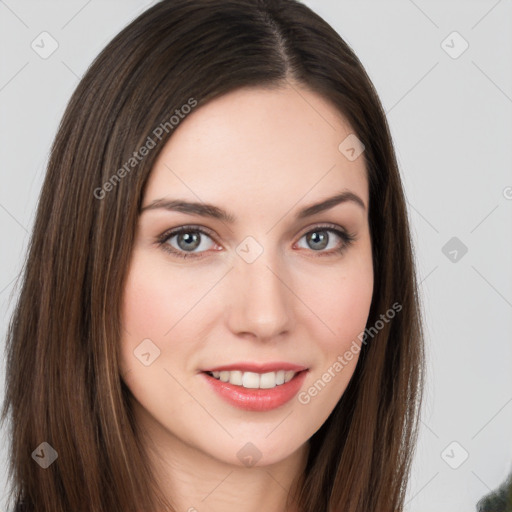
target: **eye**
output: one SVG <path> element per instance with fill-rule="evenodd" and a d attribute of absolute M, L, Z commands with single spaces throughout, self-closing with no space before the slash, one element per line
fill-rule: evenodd
<path fill-rule="evenodd" d="M 305 248 L 319 253 L 318 256 L 325 256 L 335 254 L 339 254 L 345 251 L 356 239 L 355 235 L 347 232 L 337 227 L 330 225 L 320 225 L 309 231 L 301 237 L 301 241 L 304 238 L 307 245 Z"/>
<path fill-rule="evenodd" d="M 165 232 L 157 239 L 157 243 L 167 252 L 182 258 L 196 257 L 202 257 L 205 252 L 216 246 L 211 234 L 203 228 L 192 226 L 181 226 L 181 227 Z M 299 241 L 305 239 L 307 246 L 302 248 L 310 249 L 317 254 L 314 256 L 327 256 L 344 252 L 356 239 L 355 235 L 349 233 L 334 225 L 320 225 L 304 234 Z"/>
<path fill-rule="evenodd" d="M 163 249 L 171 254 L 186 258 L 187 257 L 200 257 L 198 253 L 202 253 L 211 248 L 215 245 L 211 237 L 205 230 L 191 226 L 184 226 L 168 231 L 159 237 L 158 242 Z"/>

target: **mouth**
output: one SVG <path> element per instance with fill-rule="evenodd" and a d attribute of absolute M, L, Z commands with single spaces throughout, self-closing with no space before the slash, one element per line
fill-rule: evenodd
<path fill-rule="evenodd" d="M 292 380 L 300 372 L 291 370 L 281 370 L 263 373 L 237 370 L 229 371 L 207 371 L 206 374 L 220 381 L 248 389 L 271 389 L 284 384 Z"/>
<path fill-rule="evenodd" d="M 308 373 L 308 369 L 298 370 L 282 370 L 268 371 L 264 373 L 238 370 L 222 370 L 202 371 L 201 373 L 209 386 L 216 394 L 230 405 L 247 411 L 264 412 L 283 406 L 292 400 L 300 390 Z"/>

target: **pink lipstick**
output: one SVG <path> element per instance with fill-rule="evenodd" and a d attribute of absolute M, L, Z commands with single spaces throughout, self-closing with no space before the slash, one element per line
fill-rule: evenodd
<path fill-rule="evenodd" d="M 273 363 L 238 363 L 216 367 L 200 372 L 206 381 L 219 396 L 231 405 L 244 410 L 262 412 L 271 410 L 282 406 L 291 400 L 299 391 L 302 386 L 308 370 L 306 367 L 284 362 L 275 362 Z"/>

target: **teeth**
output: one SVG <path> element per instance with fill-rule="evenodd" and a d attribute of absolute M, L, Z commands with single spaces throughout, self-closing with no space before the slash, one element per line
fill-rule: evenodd
<path fill-rule="evenodd" d="M 242 376 L 242 386 L 246 388 L 255 389 L 259 388 L 260 386 L 260 375 L 256 373 L 250 372 L 244 372 Z"/>
<path fill-rule="evenodd" d="M 243 373 L 240 371 L 233 371 L 229 372 L 225 372 L 228 374 L 228 381 L 233 384 L 236 385 L 242 386 L 243 382 Z"/>
<path fill-rule="evenodd" d="M 259 378 L 259 387 L 262 389 L 268 389 L 276 387 L 276 375 L 273 371 L 268 373 L 262 374 Z"/>
<path fill-rule="evenodd" d="M 270 389 L 290 381 L 296 373 L 295 371 L 290 371 L 280 370 L 276 372 L 270 372 L 262 374 L 252 372 L 232 371 L 221 371 L 207 372 L 215 378 L 224 382 L 250 389 Z"/>
<path fill-rule="evenodd" d="M 295 372 L 293 371 L 286 371 L 284 374 L 284 382 L 287 382 L 291 380 L 295 374 Z"/>

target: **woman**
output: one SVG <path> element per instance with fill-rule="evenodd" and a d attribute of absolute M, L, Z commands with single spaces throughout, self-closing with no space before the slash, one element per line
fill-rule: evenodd
<path fill-rule="evenodd" d="M 19 299 L 8 333 L 6 393 L 2 418 L 11 417 L 10 472 L 14 509 L 27 511 L 230 510 L 388 512 L 402 510 L 416 435 L 423 376 L 423 336 L 414 264 L 404 196 L 388 127 L 377 95 L 359 60 L 335 31 L 307 7 L 293 0 L 163 0 L 134 20 L 97 57 L 72 96 L 55 139 L 41 196 Z"/>

